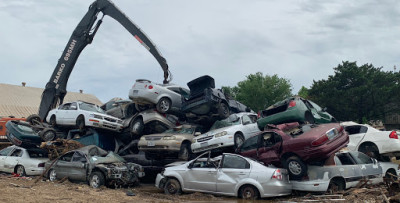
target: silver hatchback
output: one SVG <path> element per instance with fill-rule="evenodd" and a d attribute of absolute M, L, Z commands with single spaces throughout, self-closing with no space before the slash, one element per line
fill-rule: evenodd
<path fill-rule="evenodd" d="M 210 158 L 211 152 L 205 152 L 194 160 L 175 166 L 165 168 L 165 170 L 157 175 L 155 186 L 164 190 L 166 194 L 179 194 L 182 192 L 201 192 L 225 195 L 230 196 L 236 196 L 245 199 L 253 199 L 287 195 L 291 194 L 292 186 L 289 181 L 287 171 L 284 169 L 267 167 L 257 162 L 239 155 L 226 153 L 220 156 L 214 158 Z"/>

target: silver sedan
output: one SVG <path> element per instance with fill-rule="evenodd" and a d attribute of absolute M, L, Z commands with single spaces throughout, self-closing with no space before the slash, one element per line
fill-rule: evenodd
<path fill-rule="evenodd" d="M 287 170 L 283 169 L 267 167 L 257 162 L 239 155 L 226 153 L 215 158 L 210 158 L 210 152 L 205 152 L 194 160 L 181 164 L 165 168 L 165 170 L 157 175 L 155 186 L 164 190 L 166 194 L 179 194 L 182 192 L 201 192 L 225 195 L 230 196 L 236 196 L 245 199 L 253 199 L 287 195 L 291 194 L 292 186 L 289 182 Z"/>

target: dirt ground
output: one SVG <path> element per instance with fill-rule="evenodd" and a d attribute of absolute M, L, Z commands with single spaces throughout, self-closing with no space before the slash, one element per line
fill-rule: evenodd
<path fill-rule="evenodd" d="M 400 191 L 398 187 L 393 190 L 394 197 L 390 195 L 387 187 L 383 184 L 377 186 L 373 186 L 351 189 L 344 192 L 345 193 L 330 196 L 326 195 L 314 195 L 306 194 L 275 198 L 270 198 L 254 201 L 246 201 L 231 197 L 227 197 L 215 196 L 210 194 L 196 193 L 185 194 L 177 196 L 166 195 L 155 187 L 152 183 L 142 183 L 141 185 L 131 188 L 126 188 L 112 189 L 104 187 L 97 189 L 90 188 L 87 184 L 81 183 L 72 183 L 67 180 L 60 182 L 51 182 L 44 180 L 35 181 L 39 177 L 14 177 L 9 174 L 0 174 L 0 202 L 66 202 L 145 202 L 222 202 L 226 203 L 259 202 L 302 202 L 307 201 L 330 202 L 385 202 L 385 197 L 392 202 L 400 199 Z M 135 196 L 127 196 L 130 191 Z"/>

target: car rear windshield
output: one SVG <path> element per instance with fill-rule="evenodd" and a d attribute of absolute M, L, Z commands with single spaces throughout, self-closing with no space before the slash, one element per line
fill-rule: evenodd
<path fill-rule="evenodd" d="M 165 131 L 164 133 L 182 134 L 192 134 L 194 129 L 192 128 L 184 128 L 174 127 L 176 128 L 172 128 Z"/>
<path fill-rule="evenodd" d="M 30 158 L 48 158 L 48 154 L 47 151 L 39 149 L 31 149 L 26 151 L 28 152 Z"/>
<path fill-rule="evenodd" d="M 303 133 L 307 132 L 316 127 L 318 126 L 315 124 L 308 124 L 294 128 L 286 130 L 285 133 L 293 137 L 296 137 L 303 134 Z"/>

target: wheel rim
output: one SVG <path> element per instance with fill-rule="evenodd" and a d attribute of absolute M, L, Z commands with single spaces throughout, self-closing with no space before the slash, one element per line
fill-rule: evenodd
<path fill-rule="evenodd" d="M 55 137 L 53 132 L 46 132 L 43 137 L 45 141 L 50 141 L 54 139 L 54 137 Z"/>
<path fill-rule="evenodd" d="M 17 170 L 17 174 L 20 176 L 23 176 L 24 174 L 24 168 L 22 166 L 18 166 Z"/>
<path fill-rule="evenodd" d="M 140 122 L 136 121 L 132 126 L 131 132 L 136 133 L 138 133 L 140 126 Z"/>
<path fill-rule="evenodd" d="M 164 112 L 168 111 L 170 107 L 170 106 L 169 102 L 166 100 L 162 100 L 160 103 L 160 110 Z"/>
<path fill-rule="evenodd" d="M 49 177 L 50 181 L 55 181 L 56 179 L 56 171 L 55 170 L 51 170 L 50 175 Z"/>
<path fill-rule="evenodd" d="M 243 144 L 244 141 L 243 140 L 240 136 L 237 136 L 236 139 L 236 147 L 238 147 Z"/>
<path fill-rule="evenodd" d="M 181 154 L 181 158 L 185 160 L 187 160 L 188 159 L 189 151 L 187 148 L 188 147 L 184 147 L 182 150 Z"/>
<path fill-rule="evenodd" d="M 83 129 L 84 127 L 84 122 L 82 118 L 79 118 L 77 122 L 78 124 L 79 129 Z"/>
<path fill-rule="evenodd" d="M 167 189 L 170 194 L 175 194 L 177 190 L 177 188 L 175 184 L 171 183 L 169 185 L 168 183 Z"/>
<path fill-rule="evenodd" d="M 228 114 L 228 107 L 227 106 L 223 104 L 222 106 L 223 110 L 223 114 L 226 115 Z"/>
<path fill-rule="evenodd" d="M 336 183 L 330 183 L 329 185 L 328 194 L 334 194 L 338 192 L 339 190 L 339 185 Z"/>
<path fill-rule="evenodd" d="M 253 199 L 255 195 L 255 193 L 253 189 L 248 187 L 246 187 L 245 189 L 244 187 L 243 193 L 243 195 L 242 193 L 244 199 Z"/>
<path fill-rule="evenodd" d="M 98 176 L 99 175 L 93 175 L 91 181 L 91 186 L 94 188 L 98 188 L 99 187 L 100 179 Z"/>
<path fill-rule="evenodd" d="M 291 174 L 298 175 L 301 173 L 301 166 L 298 162 L 292 161 L 290 161 L 288 165 L 288 169 L 293 173 Z"/>

